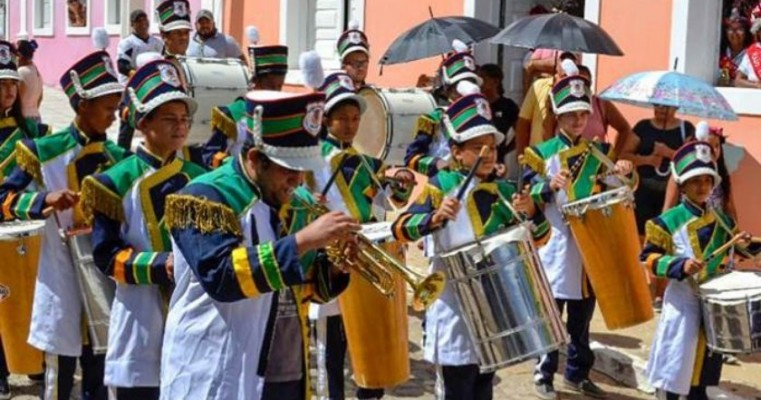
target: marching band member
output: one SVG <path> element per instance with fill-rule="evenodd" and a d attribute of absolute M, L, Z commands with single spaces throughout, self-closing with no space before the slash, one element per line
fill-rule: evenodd
<path fill-rule="evenodd" d="M 585 77 L 571 75 L 561 80 L 553 86 L 551 101 L 558 122 L 559 132 L 557 136 L 536 146 L 527 148 L 524 154 L 526 181 L 532 183 L 531 194 L 535 201 L 542 207 L 552 227 L 552 233 L 548 244 L 538 251 L 560 311 L 566 306 L 568 313 L 566 327 L 571 338 L 564 380 L 568 388 L 591 397 L 602 398 L 607 394 L 589 379 L 589 372 L 594 362 L 594 355 L 589 346 L 589 329 L 595 306 L 595 298 L 584 270 L 580 253 L 560 210 L 562 205 L 568 202 L 582 199 L 601 192 L 609 184 L 616 184 L 620 178 L 632 186 L 636 186 L 636 174 L 632 174 L 632 164 L 628 160 L 615 163 L 614 171 L 625 178 L 609 177 L 602 182 L 592 178 L 614 165 L 609 161 L 612 151 L 610 144 L 589 141 L 581 136 L 592 109 L 590 98 L 589 82 Z M 553 377 L 558 368 L 558 350 L 541 357 L 534 374 L 536 394 L 541 398 L 552 399 L 557 397 L 553 383 Z"/>
<path fill-rule="evenodd" d="M 0 41 L 0 144 L 0 180 L 6 178 L 16 165 L 15 149 L 16 143 L 24 139 L 32 139 L 45 135 L 48 131 L 48 126 L 38 123 L 32 118 L 24 118 L 22 114 L 21 101 L 19 93 L 19 84 L 21 78 L 18 72 L 18 55 L 14 45 L 6 41 Z M 7 379 L 10 373 L 6 363 L 4 347 L 12 345 L 9 343 L 0 341 L 0 399 L 11 399 L 11 394 Z M 28 333 L 28 326 L 15 326 L 10 329 L 18 329 Z M 17 257 L 16 250 L 11 254 L 0 254 L 0 256 Z M 42 371 L 42 365 L 40 365 L 38 371 Z M 9 348 L 8 353 L 14 350 Z"/>
<path fill-rule="evenodd" d="M 162 55 L 167 59 L 175 63 L 181 73 L 180 78 L 185 87 L 186 81 L 181 66 L 177 62 L 177 57 L 185 55 L 188 48 L 192 26 L 190 16 L 191 12 L 188 0 L 163 0 L 157 3 L 155 10 L 163 43 Z M 129 105 L 130 97 L 124 96 L 119 106 L 120 122 L 118 141 L 119 145 L 128 150 L 131 148 L 135 127 L 128 123 L 132 120 L 129 116 L 130 109 Z M 136 67 L 139 68 L 138 62 L 136 57 Z"/>
<path fill-rule="evenodd" d="M 729 255 L 729 249 L 713 257 L 714 252 L 739 233 L 735 222 L 723 209 L 712 207 L 709 202 L 712 192 L 721 182 L 711 146 L 708 142 L 698 141 L 683 145 L 676 153 L 672 161 L 672 173 L 683 195 L 678 205 L 646 223 L 646 239 L 641 259 L 657 276 L 668 278 L 669 282 L 665 292 L 663 308 L 651 350 L 646 372 L 650 384 L 657 389 L 657 398 L 675 400 L 686 396 L 690 400 L 707 399 L 707 386 L 719 385 L 722 365 L 722 353 L 708 351 L 702 323 L 699 298 L 695 284 L 722 273 Z M 744 240 L 735 248 L 740 256 L 750 257 L 761 250 L 759 245 L 748 246 L 749 235 L 743 232 Z"/>
<path fill-rule="evenodd" d="M 366 85 L 365 81 L 368 73 L 369 61 L 369 44 L 368 39 L 364 32 L 360 30 L 358 21 L 352 20 L 349 24 L 349 28 L 340 35 L 336 43 L 336 49 L 341 63 L 341 67 L 348 75 L 351 79 L 356 90 L 358 90 Z"/>
<path fill-rule="evenodd" d="M 168 231 L 162 221 L 166 196 L 179 190 L 191 180 L 204 172 L 203 168 L 176 156 L 176 152 L 182 148 L 189 131 L 191 118 L 198 104 L 184 92 L 175 66 L 166 60 L 157 60 L 142 66 L 131 78 L 126 89 L 136 110 L 134 125 L 143 133 L 145 140 L 136 153 L 101 173 L 85 178 L 82 191 L 82 206 L 86 216 L 93 220 L 93 257 L 98 268 L 117 282 L 116 294 L 112 306 L 109 330 L 109 344 L 105 363 L 105 384 L 116 388 L 117 399 L 159 399 L 159 372 L 164 321 L 164 306 L 161 289 L 166 289 L 173 282 L 172 271 L 173 261 Z"/>
<path fill-rule="evenodd" d="M 449 130 L 453 167 L 440 170 L 427 184 L 421 197 L 393 223 L 392 228 L 395 238 L 401 241 L 414 241 L 423 236 L 433 235 L 434 253 L 439 254 L 516 224 L 518 220 L 511 210 L 514 209 L 530 217 L 534 225 L 531 236 L 539 243 L 546 241 L 549 234 L 549 226 L 542 213 L 538 211 L 528 193 L 520 193 L 515 184 L 495 177 L 493 173 L 496 163 L 496 145 L 503 137 L 492 124 L 489 103 L 480 93 L 477 86 L 469 82 L 461 82 L 456 86 L 463 96 L 450 105 L 443 117 L 443 129 Z M 455 292 L 448 283 L 441 295 L 426 312 L 424 358 L 438 366 L 438 398 L 478 400 L 492 398 L 494 373 L 480 374 L 475 348 L 469 336 Z M 467 173 L 476 163 L 480 151 L 485 145 L 489 151 L 476 171 L 472 182 L 466 182 Z M 464 197 L 461 201 L 451 196 L 463 184 L 468 185 Z M 431 267 L 433 271 L 443 270 L 445 266 L 435 257 Z M 502 199 L 513 201 L 513 207 L 506 205 Z M 443 394 L 439 387 L 443 380 Z"/>
<path fill-rule="evenodd" d="M 15 153 L 16 143 L 24 139 L 33 139 L 49 133 L 49 127 L 30 118 L 23 118 L 21 111 L 21 100 L 19 94 L 19 87 L 20 77 L 17 71 L 18 66 L 17 62 L 18 56 L 15 47 L 9 42 L 0 40 L 0 144 L 0 180 L 10 175 L 16 164 L 16 158 Z"/>
<path fill-rule="evenodd" d="M 36 283 L 29 343 L 46 353 L 45 399 L 68 399 L 72 389 L 77 356 L 82 369 L 82 393 L 90 399 L 106 399 L 106 392 L 103 382 L 104 356 L 92 354 L 92 350 L 82 336 L 82 305 L 79 286 L 68 247 L 62 245 L 59 230 L 84 226 L 86 221 L 78 204 L 81 181 L 87 176 L 105 169 L 126 157 L 128 153 L 106 138 L 106 130 L 113 123 L 123 86 L 119 84 L 112 62 L 107 52 L 97 51 L 81 59 L 62 75 L 60 82 L 76 115 L 70 126 L 54 134 L 17 143 L 16 150 L 17 166 L 0 186 L 0 195 L 4 217 L 25 220 L 47 219 L 47 207 L 56 209 L 55 219 L 48 218 L 44 231 L 38 275 Z M 34 182 L 36 190 L 27 191 Z"/>
<path fill-rule="evenodd" d="M 330 264 L 324 252 L 318 250 L 338 240 L 351 240 L 360 226 L 354 219 L 340 212 L 329 212 L 307 225 L 310 216 L 303 204 L 288 206 L 291 200 L 314 201 L 306 190 L 299 188 L 305 171 L 321 168 L 320 148 L 317 137 L 322 119 L 324 98 L 321 93 L 299 94 L 252 90 L 247 96 L 247 124 L 249 136 L 240 154 L 215 170 L 195 179 L 177 194 L 168 196 L 165 218 L 173 243 L 175 287 L 168 314 L 161 364 L 161 399 L 199 398 L 225 400 L 290 399 L 309 400 L 309 372 L 306 312 L 308 301 L 328 301 L 346 288 L 349 276 Z"/>
<path fill-rule="evenodd" d="M 362 223 L 385 221 L 385 204 L 386 198 L 385 177 L 386 167 L 381 160 L 360 153 L 351 145 L 357 134 L 361 115 L 365 108 L 365 100 L 356 94 L 352 80 L 346 72 L 336 72 L 326 77 L 319 90 L 326 94 L 326 102 L 324 123 L 327 129 L 327 136 L 321 143 L 322 153 L 325 163 L 321 169 L 313 171 L 314 183 L 311 191 L 320 193 L 340 166 L 341 170 L 327 193 L 327 204 L 330 209 L 344 212 Z M 347 346 L 342 319 L 337 302 L 333 301 L 326 305 L 310 305 L 310 319 L 315 321 L 317 342 L 318 362 L 317 394 L 320 399 L 344 399 L 344 362 Z M 414 176 L 409 170 L 401 169 L 395 173 L 395 180 L 402 182 L 399 186 L 393 185 L 390 199 L 399 206 L 406 204 L 414 184 Z M 356 396 L 360 399 L 382 398 L 384 390 L 358 387 Z M 378 213 L 379 208 L 384 212 Z"/>
<path fill-rule="evenodd" d="M 211 111 L 211 121 L 212 135 L 204 151 L 205 164 L 213 168 L 220 166 L 224 159 L 229 156 L 238 154 L 247 137 L 246 120 L 246 101 L 244 97 L 239 97 L 229 104 L 216 106 Z M 258 90 L 281 91 L 288 69 L 288 47 L 280 45 L 259 45 L 259 30 L 254 26 L 248 26 L 246 32 L 249 42 L 248 52 L 251 65 L 250 69 L 252 78 L 251 85 L 251 90 Z"/>
<path fill-rule="evenodd" d="M 414 140 L 407 148 L 404 161 L 407 167 L 429 177 L 435 176 L 438 171 L 446 166 L 450 157 L 448 143 L 448 132 L 439 128 L 446 107 L 437 107 L 430 114 L 420 116 L 417 121 Z M 476 74 L 476 66 L 475 61 L 468 47 L 462 42 L 454 39 L 453 44 L 454 50 L 442 63 L 439 69 L 439 74 L 447 96 L 447 100 L 450 104 L 455 101 L 461 96 L 457 89 L 458 82 L 465 80 L 481 85 L 483 80 Z"/>
<path fill-rule="evenodd" d="M 141 54 L 147 52 L 162 52 L 164 47 L 163 41 L 157 37 L 150 34 L 150 21 L 146 12 L 141 9 L 136 9 L 130 13 L 130 20 L 132 31 L 130 35 L 122 39 L 119 43 L 117 53 L 117 67 L 119 74 L 120 83 L 125 84 L 138 68 L 137 61 L 137 57 Z"/>

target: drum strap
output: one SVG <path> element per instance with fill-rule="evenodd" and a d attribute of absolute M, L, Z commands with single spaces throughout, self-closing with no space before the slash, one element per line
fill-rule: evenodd
<path fill-rule="evenodd" d="M 595 157 L 599 159 L 601 163 L 611 170 L 615 169 L 615 163 L 606 155 L 601 151 L 592 143 L 590 143 L 590 151 Z M 621 181 L 622 185 L 631 185 L 631 180 L 630 180 L 623 176 L 614 175 Z"/>

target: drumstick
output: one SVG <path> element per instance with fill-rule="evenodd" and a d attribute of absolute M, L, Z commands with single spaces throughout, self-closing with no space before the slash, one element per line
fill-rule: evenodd
<path fill-rule="evenodd" d="M 523 155 L 519 155 L 517 161 L 518 161 L 519 171 L 517 181 L 517 186 L 519 191 L 522 190 L 523 186 L 524 178 L 523 168 L 522 168 L 524 164 L 524 157 Z"/>
<path fill-rule="evenodd" d="M 330 177 L 328 181 L 320 193 L 322 197 L 326 196 L 330 188 L 336 179 L 349 155 L 349 152 L 343 154 L 342 158 L 340 159 L 337 167 Z"/>
<path fill-rule="evenodd" d="M 49 206 L 49 207 L 44 208 L 42 212 L 42 215 L 46 218 L 53 214 L 55 212 L 55 208 L 53 206 Z"/>
<path fill-rule="evenodd" d="M 715 250 L 709 255 L 705 257 L 703 262 L 706 263 L 710 261 L 714 258 L 725 251 L 732 246 L 737 242 L 743 239 L 744 235 L 742 234 L 737 234 L 729 241 L 720 247 Z"/>
<path fill-rule="evenodd" d="M 484 145 L 480 150 L 479 155 L 459 189 L 456 196 L 457 201 L 461 202 L 470 183 L 475 176 L 476 172 L 480 166 L 488 150 L 488 147 Z M 449 220 L 444 220 L 440 228 L 445 228 Z"/>

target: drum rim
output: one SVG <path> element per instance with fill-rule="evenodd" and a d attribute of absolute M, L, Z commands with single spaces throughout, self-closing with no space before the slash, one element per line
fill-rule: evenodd
<path fill-rule="evenodd" d="M 0 232 L 0 242 L 5 241 L 17 241 L 15 240 L 41 235 L 44 230 L 46 225 L 46 221 L 42 220 L 43 221 L 18 221 L 8 222 L 0 224 L 0 231 L 4 225 L 11 225 L 18 226 L 27 225 L 32 226 L 35 228 L 15 233 L 8 233 L 8 234 Z"/>
<path fill-rule="evenodd" d="M 565 204 L 561 206 L 561 208 L 564 214 L 568 210 L 584 207 L 593 210 L 602 208 L 606 206 L 617 204 L 623 201 L 634 201 L 634 191 L 627 186 L 621 186 L 623 187 L 616 188 Z M 605 198 L 606 195 L 610 195 L 612 193 L 614 195 L 609 198 Z M 607 200 L 605 202 L 599 201 L 605 199 Z"/>
<path fill-rule="evenodd" d="M 519 241 L 524 243 L 528 241 L 530 242 L 528 232 L 530 231 L 526 227 L 520 224 L 518 224 L 507 228 L 503 229 L 486 236 L 475 241 L 460 245 L 449 250 L 443 254 L 435 257 L 443 259 L 451 256 L 455 253 L 459 253 L 467 248 L 478 246 L 482 246 L 482 243 L 492 240 L 499 236 L 505 235 L 513 231 L 516 231 L 523 228 L 525 235 L 525 239 Z"/>

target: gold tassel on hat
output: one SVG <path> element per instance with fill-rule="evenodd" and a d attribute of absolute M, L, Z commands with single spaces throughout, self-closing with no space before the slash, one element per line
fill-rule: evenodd
<path fill-rule="evenodd" d="M 90 175 L 82 181 L 81 198 L 80 203 L 83 215 L 87 224 L 92 225 L 94 214 L 96 211 L 115 221 L 124 222 L 125 215 L 121 198 Z"/>
<path fill-rule="evenodd" d="M 224 133 L 229 139 L 233 140 L 237 140 L 237 124 L 225 114 L 216 107 L 212 108 L 211 115 L 211 125 L 212 129 L 217 129 Z"/>
<path fill-rule="evenodd" d="M 240 225 L 237 217 L 232 209 L 225 205 L 207 200 L 203 198 L 185 195 L 169 195 L 167 199 L 164 218 L 167 228 L 171 229 L 174 228 L 183 229 L 192 227 L 204 234 L 218 232 L 232 234 L 238 236 L 242 236 Z"/>
<path fill-rule="evenodd" d="M 24 145 L 22 141 L 16 142 L 16 157 L 17 165 L 25 172 L 32 176 L 37 183 L 42 184 L 41 164 L 37 157 L 28 147 Z"/>

